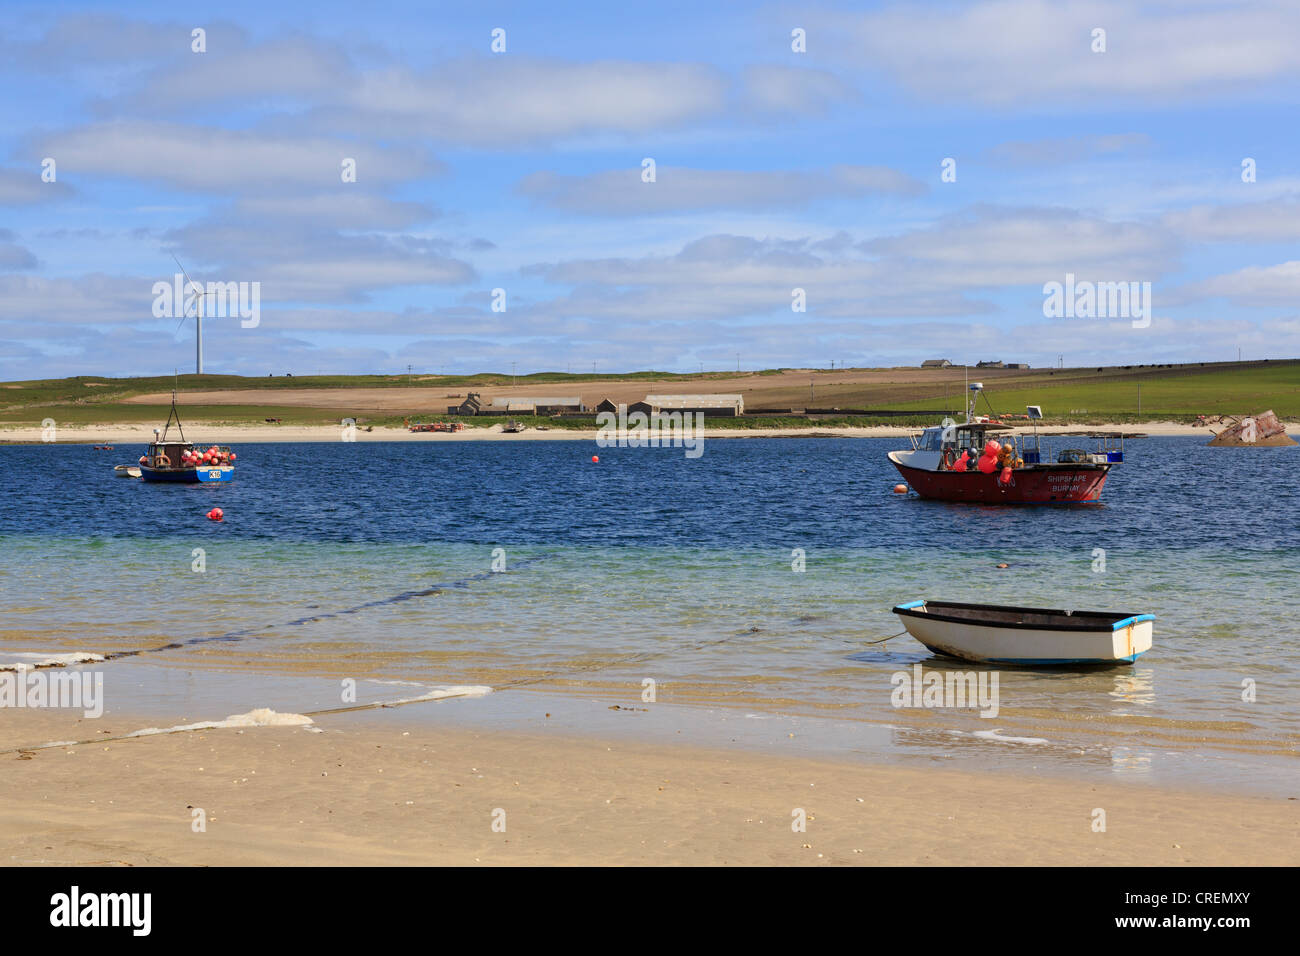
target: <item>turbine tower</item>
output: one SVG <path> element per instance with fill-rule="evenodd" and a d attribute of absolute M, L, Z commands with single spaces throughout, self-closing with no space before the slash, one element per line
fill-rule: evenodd
<path fill-rule="evenodd" d="M 196 374 L 203 375 L 203 347 L 202 332 L 203 300 L 204 296 L 214 293 L 204 291 L 202 286 L 194 282 L 190 278 L 177 258 L 173 255 L 174 260 L 189 284 L 195 289 L 196 316 Z M 177 328 L 178 330 L 188 316 L 188 306 L 184 306 L 183 315 Z"/>

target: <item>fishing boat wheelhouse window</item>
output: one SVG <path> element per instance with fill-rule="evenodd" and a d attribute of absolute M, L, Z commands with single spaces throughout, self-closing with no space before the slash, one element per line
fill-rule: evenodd
<path fill-rule="evenodd" d="M 973 455 L 981 453 L 985 442 L 985 433 L 982 429 L 958 428 L 956 432 L 955 448 L 958 453 L 963 450 L 970 450 Z"/>
<path fill-rule="evenodd" d="M 928 451 L 940 451 L 942 448 L 942 428 L 927 428 L 923 432 L 919 450 Z"/>

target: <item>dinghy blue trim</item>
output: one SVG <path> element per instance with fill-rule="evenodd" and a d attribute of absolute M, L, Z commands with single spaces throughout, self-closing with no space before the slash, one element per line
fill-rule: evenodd
<path fill-rule="evenodd" d="M 1112 626 L 1113 630 L 1117 630 L 1138 623 L 1146 621 L 1153 621 L 1155 618 L 1153 614 L 1140 614 L 1115 622 Z"/>

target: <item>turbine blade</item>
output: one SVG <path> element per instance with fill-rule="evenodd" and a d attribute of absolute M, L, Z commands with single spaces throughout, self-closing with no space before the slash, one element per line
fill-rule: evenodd
<path fill-rule="evenodd" d="M 184 268 L 179 261 L 177 257 L 173 254 L 173 258 L 179 268 L 187 281 L 190 285 L 201 290 L 203 287 L 193 281 L 188 275 Z"/>

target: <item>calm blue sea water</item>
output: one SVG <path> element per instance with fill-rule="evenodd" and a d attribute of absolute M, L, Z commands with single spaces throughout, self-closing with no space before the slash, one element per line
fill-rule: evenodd
<path fill-rule="evenodd" d="M 0 446 L 0 651 L 130 651 L 167 666 L 466 684 L 635 699 L 645 678 L 655 679 L 659 703 L 732 707 L 752 715 L 801 714 L 895 726 L 900 749 L 922 738 L 932 750 L 975 740 L 1006 750 L 985 733 L 1035 739 L 1034 758 L 1152 774 L 1174 761 L 1213 781 L 1227 773 L 1274 782 L 1292 772 L 1300 731 L 1298 449 L 1213 449 L 1192 438 L 1153 438 L 1130 443 L 1128 461 L 1113 472 L 1101 506 L 1018 509 L 932 503 L 890 493 L 897 476 L 884 457 L 898 439 L 708 439 L 703 457 L 688 461 L 679 449 L 597 449 L 591 441 L 441 442 L 240 445 L 237 480 L 227 486 L 157 486 L 112 477 L 112 464 L 135 460 L 135 447 L 106 453 L 83 446 Z M 995 721 L 969 711 L 899 710 L 890 706 L 891 674 L 913 666 L 953 668 L 905 637 L 871 648 L 862 643 L 901 631 L 889 607 L 919 597 L 1155 613 L 1155 649 L 1133 667 L 1087 672 L 999 671 L 1001 708 Z M 225 509 L 224 525 L 203 518 L 214 504 Z M 791 570 L 799 548 L 806 570 Z"/>

